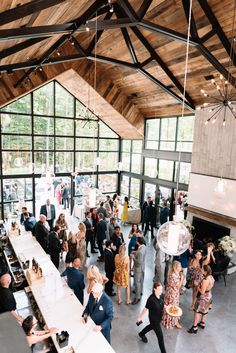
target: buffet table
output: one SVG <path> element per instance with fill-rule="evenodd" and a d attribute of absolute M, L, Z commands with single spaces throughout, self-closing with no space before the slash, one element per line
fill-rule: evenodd
<path fill-rule="evenodd" d="M 83 307 L 65 281 L 60 276 L 58 271 L 42 248 L 30 232 L 23 232 L 22 236 L 9 234 L 9 238 L 12 246 L 20 262 L 30 260 L 31 265 L 33 257 L 37 261 L 42 269 L 43 277 L 33 281 L 29 284 L 34 297 L 48 327 L 57 327 L 59 333 L 63 330 L 69 332 L 69 345 L 61 349 L 57 342 L 55 333 L 52 337 L 55 346 L 58 352 L 63 353 L 77 352 L 82 353 L 90 353 L 94 351 L 104 353 L 114 353 L 113 349 L 100 332 L 97 333 L 93 331 L 94 323 L 90 318 L 87 324 L 83 324 L 81 317 L 83 311 Z"/>

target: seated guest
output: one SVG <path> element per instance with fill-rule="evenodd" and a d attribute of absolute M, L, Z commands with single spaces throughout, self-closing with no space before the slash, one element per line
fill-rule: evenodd
<path fill-rule="evenodd" d="M 11 283 L 11 278 L 10 274 L 6 273 L 1 276 L 0 281 L 0 313 L 10 312 L 13 317 L 18 321 L 21 323 L 23 322 L 23 318 L 16 313 L 16 302 L 13 294 L 9 287 Z"/>
<path fill-rule="evenodd" d="M 83 274 L 80 270 L 81 266 L 81 262 L 79 258 L 75 258 L 73 262 L 73 267 L 67 267 L 65 271 L 61 274 L 62 277 L 66 276 L 67 278 L 67 282 L 69 287 L 74 290 L 74 293 L 78 299 L 81 303 L 83 306 L 84 293 L 83 291 L 85 287 L 84 279 L 84 275 Z"/>
<path fill-rule="evenodd" d="M 23 226 L 24 225 L 25 217 L 25 215 L 23 214 L 28 213 L 29 217 L 33 216 L 32 213 L 28 212 L 27 207 L 22 207 L 21 211 L 22 211 L 21 215 L 20 216 L 20 222 Z"/>
<path fill-rule="evenodd" d="M 110 336 L 111 324 L 113 317 L 113 308 L 112 301 L 106 293 L 103 293 L 103 287 L 100 283 L 96 283 L 92 288 L 92 292 L 90 294 L 88 302 L 82 316 L 84 318 L 90 316 L 96 325 L 93 330 L 96 332 L 102 331 L 101 332 L 110 344 Z M 83 321 L 86 323 L 86 320 Z"/>
<path fill-rule="evenodd" d="M 46 253 L 48 250 L 48 243 L 49 231 L 46 226 L 46 216 L 41 214 L 39 218 L 39 221 L 37 222 L 36 223 L 33 230 L 33 234 L 35 235 L 36 239 L 42 247 Z"/>
<path fill-rule="evenodd" d="M 124 238 L 120 228 L 120 226 L 115 226 L 115 231 L 111 239 L 116 250 L 115 251 L 116 254 L 118 254 L 120 245 L 124 243 Z"/>
<path fill-rule="evenodd" d="M 60 255 L 61 249 L 61 243 L 59 238 L 60 228 L 59 226 L 55 226 L 53 232 L 52 230 L 49 234 L 49 237 L 48 252 L 50 255 L 51 260 L 57 269 L 59 268 Z"/>
<path fill-rule="evenodd" d="M 48 330 L 34 330 L 34 326 L 37 324 L 37 320 L 31 315 L 29 315 L 29 316 L 25 318 L 22 324 L 22 327 L 27 337 L 27 341 L 30 347 L 33 348 L 33 346 L 37 343 L 42 341 L 48 338 L 53 334 L 57 333 L 58 329 L 56 328 L 51 328 Z"/>
<path fill-rule="evenodd" d="M 22 215 L 24 215 L 24 221 L 23 223 L 26 231 L 32 231 L 36 223 L 36 221 L 35 217 L 33 217 L 31 213 L 27 212 L 26 212 Z"/>

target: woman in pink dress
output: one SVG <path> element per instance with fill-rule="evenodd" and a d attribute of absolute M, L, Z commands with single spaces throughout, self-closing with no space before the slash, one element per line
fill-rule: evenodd
<path fill-rule="evenodd" d="M 168 315 L 165 309 L 166 306 L 171 305 L 179 306 L 179 302 L 180 290 L 184 278 L 181 265 L 178 261 L 173 261 L 168 276 L 165 294 L 164 299 L 164 303 L 165 307 L 164 307 L 163 324 L 167 329 L 174 327 L 179 328 L 183 327 L 179 324 L 179 317 L 175 317 Z"/>
<path fill-rule="evenodd" d="M 62 198 L 62 195 L 61 184 L 59 184 L 56 186 L 55 193 L 57 202 L 57 206 L 60 206 Z"/>

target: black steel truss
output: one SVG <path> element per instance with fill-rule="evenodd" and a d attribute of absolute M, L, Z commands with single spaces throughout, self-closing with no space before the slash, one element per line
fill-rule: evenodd
<path fill-rule="evenodd" d="M 26 40 L 0 52 L 0 59 L 25 49 L 56 34 L 62 35 L 47 52 L 39 59 L 18 63 L 0 66 L 0 72 L 28 69 L 20 79 L 16 82 L 15 87 L 16 87 L 29 78 L 30 75 L 38 68 L 42 66 L 83 59 L 95 60 L 95 55 L 92 53 L 104 30 L 120 28 L 127 46 L 132 58 L 133 63 L 126 62 L 119 59 L 96 55 L 96 60 L 105 63 L 136 70 L 156 84 L 163 90 L 177 100 L 182 102 L 182 98 L 143 69 L 147 64 L 154 60 L 161 67 L 180 92 L 182 95 L 184 92 L 182 85 L 164 63 L 156 51 L 149 43 L 139 29 L 144 29 L 164 35 L 172 40 L 176 40 L 186 43 L 188 39 L 186 35 L 143 19 L 153 0 L 144 0 L 136 12 L 130 4 L 128 0 L 117 0 L 113 5 L 117 19 L 112 19 L 113 13 L 109 12 L 110 6 L 106 0 L 96 0 L 79 18 L 74 20 L 70 23 L 35 27 L 27 27 L 16 29 L 0 30 L 0 41 L 27 38 Z M 191 36 L 189 40 L 189 44 L 196 47 L 203 56 L 226 78 L 233 84 L 236 84 L 235 79 L 213 55 L 209 51 L 203 44 L 216 33 L 229 56 L 231 51 L 231 45 L 209 5 L 206 0 L 198 0 L 199 3 L 206 15 L 213 28 L 201 38 L 199 38 L 196 24 L 194 19 L 194 15 L 191 16 Z M 0 14 L 0 25 L 4 24 L 60 3 L 66 0 L 36 0 Z M 142 63 L 138 61 L 133 44 L 128 33 L 127 28 L 131 28 L 135 35 L 144 46 L 151 56 Z M 74 37 L 77 33 L 85 31 L 89 30 L 97 31 L 85 50 L 79 43 Z M 55 57 L 51 56 L 69 39 L 79 53 L 70 55 Z M 186 92 L 184 105 L 190 110 L 194 110 L 194 102 Z M 182 0 L 183 8 L 185 12 L 186 18 L 188 18 L 189 8 L 189 0 Z M 103 20 L 97 18 L 105 13 Z M 234 64 L 236 64 L 236 57 L 233 55 Z"/>

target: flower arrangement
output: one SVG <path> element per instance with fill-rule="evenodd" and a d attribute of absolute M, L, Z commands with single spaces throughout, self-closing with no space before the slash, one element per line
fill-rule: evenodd
<path fill-rule="evenodd" d="M 219 248 L 220 248 L 228 254 L 230 253 L 231 254 L 236 253 L 236 239 L 235 239 L 230 236 L 224 236 L 224 237 L 220 239 L 219 244 Z"/>

